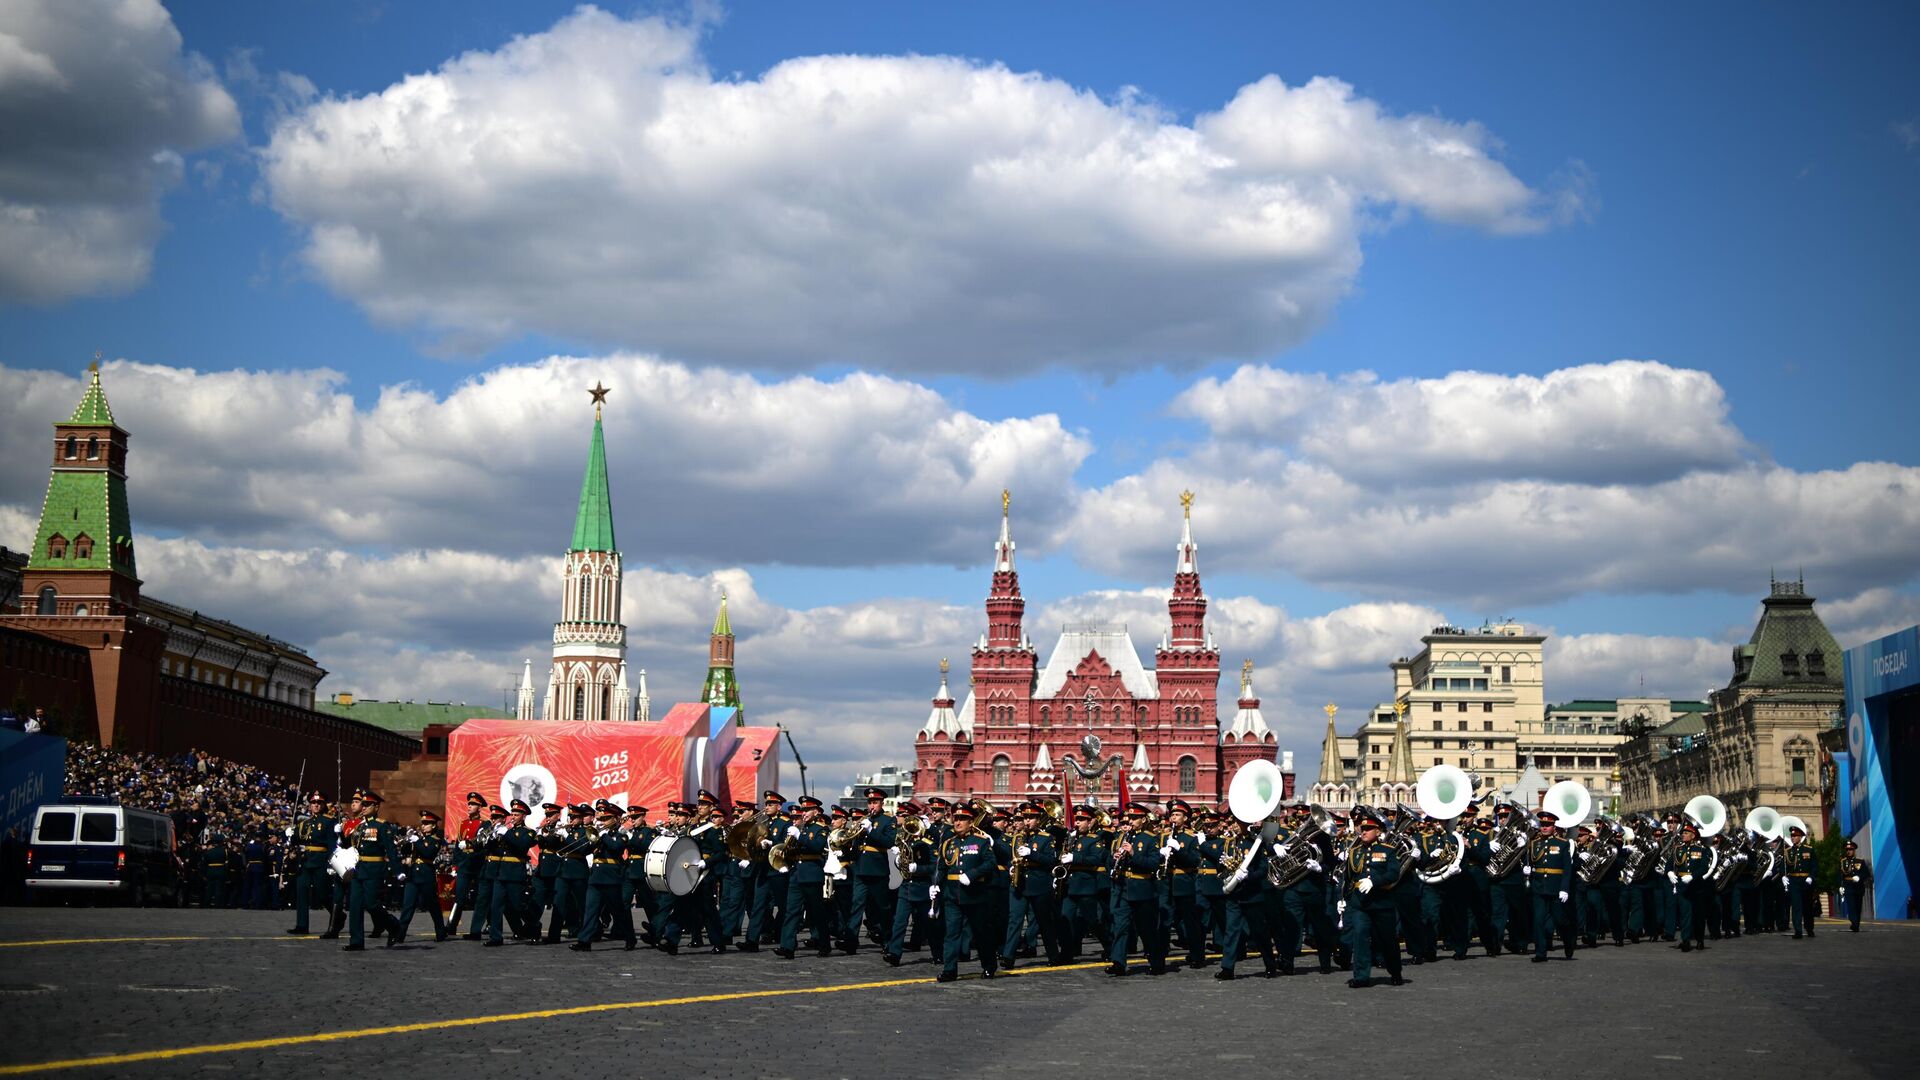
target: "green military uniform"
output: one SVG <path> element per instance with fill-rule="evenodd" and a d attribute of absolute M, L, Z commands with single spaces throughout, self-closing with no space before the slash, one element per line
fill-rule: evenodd
<path fill-rule="evenodd" d="M 1157 834 L 1142 827 L 1132 832 L 1111 857 L 1118 866 L 1119 895 L 1114 910 L 1112 941 L 1109 950 L 1109 974 L 1124 976 L 1127 972 L 1126 951 L 1133 934 L 1138 933 L 1149 962 L 1150 973 L 1157 975 L 1165 971 L 1166 941 L 1162 928 L 1158 891 L 1158 872 L 1163 863 Z M 1131 847 L 1130 851 L 1120 853 L 1120 847 Z M 1145 815 L 1140 813 L 1135 818 L 1144 821 Z"/>
<path fill-rule="evenodd" d="M 1060 861 L 1067 866 L 1067 888 L 1062 917 L 1066 925 L 1066 958 L 1072 960 L 1079 956 L 1088 930 L 1092 930 L 1104 954 L 1111 946 L 1108 865 L 1109 845 L 1100 831 L 1075 832 L 1067 841 Z"/>
<path fill-rule="evenodd" d="M 434 929 L 436 942 L 446 940 L 450 931 L 440 906 L 438 871 L 435 864 L 447 846 L 445 839 L 429 829 L 438 825 L 438 817 L 432 817 L 431 822 L 423 815 L 423 829 L 405 844 L 402 853 L 404 887 L 397 940 L 390 940 L 389 945 L 396 945 L 403 941 L 415 912 L 423 909 L 429 914 Z"/>
<path fill-rule="evenodd" d="M 286 857 L 291 860 L 294 889 L 295 926 L 287 932 L 295 934 L 309 934 L 309 912 L 316 904 L 324 908 L 331 904 L 328 865 L 336 839 L 336 820 L 323 814 L 316 813 L 300 820 L 294 828 L 290 847 Z"/>
<path fill-rule="evenodd" d="M 907 937 L 910 927 L 919 941 L 929 943 L 934 956 L 943 956 L 942 922 L 931 915 L 933 874 L 938 856 L 930 837 L 932 830 L 923 830 L 917 839 L 899 841 L 907 850 L 907 865 L 902 872 L 902 882 L 897 894 L 890 938 L 883 947 L 887 964 L 898 966 L 907 945 Z M 901 813 L 919 814 L 919 807 L 909 803 L 902 806 Z"/>
<path fill-rule="evenodd" d="M 493 876 L 489 909 L 488 938 L 485 945 L 497 947 L 504 944 L 502 923 L 508 912 L 521 912 L 522 897 L 528 878 L 528 860 L 538 841 L 536 832 L 524 825 L 524 815 L 528 810 L 525 804 L 516 800 L 513 805 L 514 813 L 523 817 L 520 822 L 511 824 L 493 839 L 487 855 Z"/>
<path fill-rule="evenodd" d="M 216 830 L 209 833 L 201 848 L 200 857 L 203 882 L 201 906 L 205 908 L 226 906 L 229 865 L 229 856 L 224 835 Z"/>
<path fill-rule="evenodd" d="M 1794 939 L 1814 936 L 1814 917 L 1810 905 L 1813 901 L 1814 882 L 1817 871 L 1817 859 L 1810 842 L 1803 833 L 1800 840 L 1791 844 L 1785 852 L 1783 882 L 1788 900 L 1788 913 Z"/>
<path fill-rule="evenodd" d="M 1278 970 L 1270 929 L 1267 924 L 1267 865 L 1270 850 L 1257 833 L 1239 832 L 1219 840 L 1217 849 L 1212 846 L 1202 847 L 1202 860 L 1210 863 L 1224 897 L 1224 929 L 1221 940 L 1221 969 L 1214 977 L 1221 980 L 1233 980 L 1238 963 L 1250 944 L 1261 953 L 1265 971 L 1269 976 Z"/>
<path fill-rule="evenodd" d="M 657 933 L 659 901 L 647 878 L 645 861 L 648 849 L 659 830 L 644 820 L 647 807 L 629 808 L 629 825 L 623 834 L 625 854 L 625 879 L 622 891 L 622 905 L 630 911 L 637 903 L 647 918 L 647 929 L 640 939 L 651 945 L 658 941 Z"/>
<path fill-rule="evenodd" d="M 1839 894 L 1848 918 L 1851 932 L 1858 932 L 1863 910 L 1873 882 L 1873 871 L 1869 862 L 1856 856 L 1857 845 L 1849 841 L 1846 846 L 1846 854 L 1841 861 L 1839 875 Z"/>
<path fill-rule="evenodd" d="M 1022 813 L 1029 821 L 1028 831 L 1012 849 L 1020 869 L 1020 880 L 1017 886 L 1009 882 L 1010 891 L 1006 934 L 1001 950 L 1001 967 L 1012 969 L 1020 951 L 1024 925 L 1030 917 L 1034 921 L 1049 963 L 1059 963 L 1062 951 L 1054 909 L 1053 871 L 1058 864 L 1058 852 L 1052 837 L 1046 828 L 1039 826 L 1037 815 Z"/>
<path fill-rule="evenodd" d="M 828 829 L 816 819 L 790 826 L 782 839 L 791 852 L 780 944 L 775 954 L 789 960 L 794 957 L 798 943 L 798 932 L 803 916 L 808 921 L 810 933 L 809 945 L 824 956 L 830 951 L 827 933 L 829 922 L 828 906 L 821 892 L 825 879 L 824 860 L 827 847 Z M 817 809 L 821 803 L 810 796 L 802 796 L 802 807 Z"/>
<path fill-rule="evenodd" d="M 377 817 L 378 799 L 367 796 L 372 804 L 351 834 L 350 844 L 358 853 L 349 899 L 349 950 L 364 950 L 364 921 L 369 917 L 376 928 L 388 934 L 388 948 L 402 935 L 398 924 L 384 908 L 382 897 L 389 871 L 397 867 L 400 858 L 393 826 Z"/>
<path fill-rule="evenodd" d="M 1696 948 L 1704 949 L 1707 907 L 1714 899 L 1709 875 L 1714 857 L 1710 846 L 1696 836 L 1685 840 L 1670 853 L 1669 880 L 1673 883 L 1681 951 L 1689 952 Z M 1693 832 L 1690 826 L 1684 831 Z"/>
<path fill-rule="evenodd" d="M 994 947 L 990 904 L 996 867 L 994 838 L 975 831 L 961 835 L 957 831 L 941 845 L 935 869 L 935 880 L 947 923 L 944 962 L 939 981 L 952 981 L 956 978 L 959 959 L 969 937 L 979 944 L 978 952 L 984 974 L 991 979 L 997 972 L 997 951 Z M 964 922 L 968 933 L 960 932 Z"/>
<path fill-rule="evenodd" d="M 1346 858 L 1343 903 L 1352 954 L 1352 977 L 1348 984 L 1358 989 L 1370 985 L 1371 970 L 1375 962 L 1382 962 L 1396 986 L 1402 981 L 1393 887 L 1399 877 L 1401 860 L 1398 847 L 1377 835 L 1372 841 L 1356 838 Z"/>
<path fill-rule="evenodd" d="M 597 839 L 597 833 L 586 821 L 593 811 L 587 806 L 574 806 L 569 810 L 570 822 L 561 832 L 559 845 L 552 855 L 559 864 L 553 899 L 553 913 L 548 925 L 546 944 L 557 943 L 564 930 L 577 938 L 581 929 L 590 870 L 587 855 Z M 543 864 L 548 855 L 543 851 Z"/>
<path fill-rule="evenodd" d="M 1524 872 L 1527 877 L 1531 896 L 1535 962 L 1546 962 L 1554 931 L 1560 931 L 1566 959 L 1573 959 L 1575 947 L 1575 932 L 1570 905 L 1575 864 L 1572 843 L 1556 831 L 1553 836 L 1537 836 L 1529 842 Z M 1544 824 L 1554 817 L 1542 810 L 1539 815 Z"/>
<path fill-rule="evenodd" d="M 593 858 L 587 882 L 581 927 L 571 948 L 586 952 L 600 935 L 603 919 L 610 914 L 613 934 L 623 940 L 628 950 L 635 949 L 637 942 L 631 918 L 631 907 L 623 898 L 623 886 L 626 879 L 627 838 L 614 825 L 619 808 L 603 799 L 595 808 L 598 825 L 588 849 Z"/>
<path fill-rule="evenodd" d="M 1223 835 L 1203 833 L 1197 837 L 1193 846 L 1198 865 L 1196 872 L 1195 897 L 1203 925 L 1199 948 L 1205 963 L 1204 947 L 1209 936 L 1217 943 L 1224 941 L 1227 903 L 1222 889 L 1221 858 L 1227 847 Z M 1189 943 L 1190 953 L 1197 947 Z"/>

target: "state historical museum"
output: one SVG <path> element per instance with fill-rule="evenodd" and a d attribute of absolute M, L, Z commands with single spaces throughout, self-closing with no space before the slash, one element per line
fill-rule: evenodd
<path fill-rule="evenodd" d="M 1003 492 L 1003 518 L 986 609 L 988 628 L 971 654 L 971 689 L 958 709 L 948 687 L 945 661 L 931 713 L 916 738 L 915 797 L 981 798 L 1000 806 L 1035 798 L 1063 798 L 1068 785 L 1076 803 L 1091 795 L 1111 807 L 1124 783 L 1130 801 L 1158 801 L 1175 797 L 1218 804 L 1235 769 L 1249 760 L 1277 757 L 1276 738 L 1263 719 L 1251 685 L 1251 663 L 1243 668 L 1237 714 L 1223 731 L 1219 716 L 1220 654 L 1205 626 L 1207 601 L 1201 587 L 1191 526 L 1192 493 L 1182 493 L 1183 517 L 1169 608 L 1169 627 L 1154 654 L 1155 668 L 1144 668 L 1126 626 L 1077 625 L 1064 628 L 1044 668 L 1023 626 L 1024 602 L 1019 585 L 1006 496 Z M 1089 733 L 1101 741 L 1096 760 L 1086 761 L 1082 741 Z"/>

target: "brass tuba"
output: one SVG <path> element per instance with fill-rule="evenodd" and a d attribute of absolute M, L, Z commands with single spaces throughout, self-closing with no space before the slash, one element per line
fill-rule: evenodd
<path fill-rule="evenodd" d="M 904 874 L 915 861 L 913 845 L 924 837 L 927 831 L 924 819 L 911 815 L 904 815 L 896 826 L 895 865 Z"/>
<path fill-rule="evenodd" d="M 1318 838 L 1326 833 L 1331 820 L 1329 812 L 1321 804 L 1311 804 L 1308 822 L 1286 841 L 1287 853 L 1283 858 L 1268 861 L 1267 874 L 1270 887 L 1285 888 L 1297 882 L 1309 872 L 1308 861 L 1316 861 L 1320 852 L 1317 842 Z"/>
<path fill-rule="evenodd" d="M 761 861 L 764 857 L 761 842 L 768 835 L 768 816 L 762 811 L 736 821 L 726 828 L 725 845 L 730 857 L 736 860 Z"/>

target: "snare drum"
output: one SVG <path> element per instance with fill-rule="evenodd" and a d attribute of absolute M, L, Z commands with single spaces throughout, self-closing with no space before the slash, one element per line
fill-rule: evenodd
<path fill-rule="evenodd" d="M 655 892 L 681 896 L 689 894 L 697 888 L 706 872 L 698 843 L 687 835 L 661 835 L 654 838 L 648 845 L 644 866 L 649 885 Z"/>

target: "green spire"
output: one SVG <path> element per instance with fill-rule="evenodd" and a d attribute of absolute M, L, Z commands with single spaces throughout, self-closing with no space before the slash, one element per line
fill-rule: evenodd
<path fill-rule="evenodd" d="M 596 407 L 596 417 L 593 429 L 588 466 L 583 480 L 570 551 L 597 551 L 612 552 L 616 550 L 602 426 Z"/>
<path fill-rule="evenodd" d="M 114 425 L 115 421 L 100 381 L 97 359 L 90 367 L 90 383 L 68 422 L 73 424 Z"/>
<path fill-rule="evenodd" d="M 713 626 L 712 634 L 731 636 L 732 632 L 727 607 L 727 596 L 723 589 L 717 616 Z"/>

